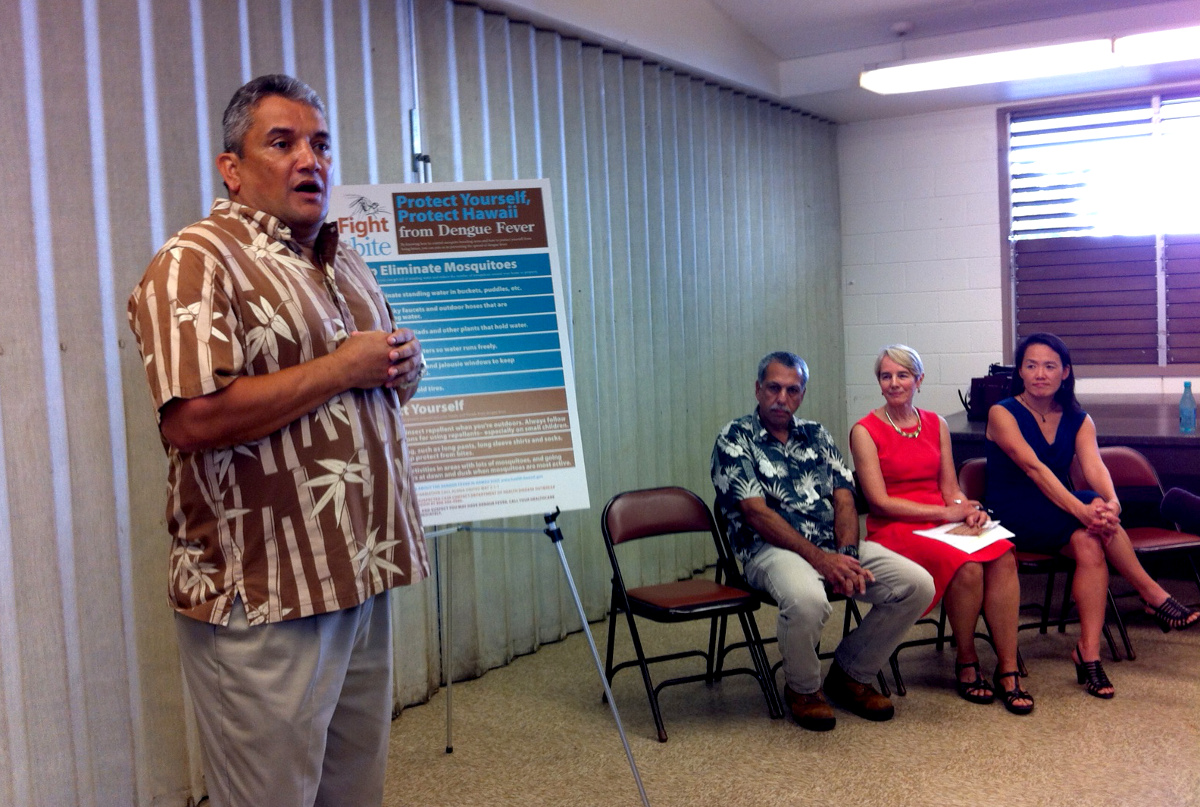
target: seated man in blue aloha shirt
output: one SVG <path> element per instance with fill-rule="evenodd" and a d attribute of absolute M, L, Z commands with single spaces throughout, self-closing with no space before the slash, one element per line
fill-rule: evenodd
<path fill-rule="evenodd" d="M 889 699 L 868 684 L 919 615 L 928 607 L 935 593 L 932 578 L 922 567 L 872 542 L 858 543 L 859 527 L 852 476 L 828 431 L 821 424 L 794 417 L 807 389 L 808 367 L 798 355 L 775 351 L 760 361 L 755 390 L 758 405 L 754 411 L 724 426 L 712 452 L 712 479 L 717 492 L 717 506 L 727 521 L 730 539 L 750 584 L 770 594 L 779 605 L 777 633 L 785 678 L 785 700 L 799 726 L 816 731 L 833 729 L 837 720 L 826 698 L 867 720 L 889 720 L 895 712 Z M 862 623 L 840 642 L 822 690 L 817 645 L 832 609 L 827 590 L 873 604 Z"/>

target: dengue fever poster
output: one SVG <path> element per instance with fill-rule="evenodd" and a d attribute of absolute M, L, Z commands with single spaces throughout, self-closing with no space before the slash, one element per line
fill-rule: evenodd
<path fill-rule="evenodd" d="M 426 527 L 589 507 L 564 302 L 548 180 L 339 186 L 331 192 L 329 219 L 338 225 L 340 240 L 358 251 L 381 285 L 400 325 L 411 328 L 420 339 L 429 369 L 416 394 L 403 410 L 421 514 Z"/>

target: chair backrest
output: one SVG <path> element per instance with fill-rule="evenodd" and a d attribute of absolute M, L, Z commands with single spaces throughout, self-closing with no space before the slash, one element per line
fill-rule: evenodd
<path fill-rule="evenodd" d="M 958 479 L 960 487 L 967 498 L 983 502 L 986 494 L 986 460 L 981 457 L 965 460 L 959 470 Z"/>
<path fill-rule="evenodd" d="M 860 515 L 866 515 L 870 514 L 870 505 L 866 498 L 861 485 L 857 471 L 853 471 L 852 475 L 854 486 L 854 497 L 856 512 Z"/>
<path fill-rule="evenodd" d="M 684 487 L 669 487 L 635 490 L 617 494 L 605 506 L 601 520 L 602 532 L 614 574 L 614 582 L 621 581 L 621 576 L 615 546 L 630 541 L 651 537 L 692 532 L 707 533 L 713 542 L 717 555 L 717 583 L 738 577 L 737 565 L 728 546 L 727 540 L 718 530 L 716 522 L 706 503 L 695 494 Z"/>
<path fill-rule="evenodd" d="M 1113 480 L 1114 485 L 1118 487 L 1153 487 L 1161 490 L 1161 484 L 1156 470 L 1146 457 L 1135 449 L 1125 446 L 1107 446 L 1099 448 L 1099 453 Z"/>
<path fill-rule="evenodd" d="M 602 528 L 613 545 L 648 537 L 689 532 L 715 533 L 715 523 L 705 502 L 687 489 L 679 487 L 657 488 L 629 491 L 613 497 L 606 506 L 602 518 Z"/>
<path fill-rule="evenodd" d="M 722 561 L 718 566 L 718 582 L 750 590 L 754 590 L 752 586 L 746 581 L 736 559 L 729 533 L 729 523 L 715 498 L 711 509 L 716 527 L 715 537 Z"/>
<path fill-rule="evenodd" d="M 1174 529 L 1175 525 L 1161 515 L 1160 508 L 1163 496 L 1163 490 L 1156 470 L 1146 457 L 1135 449 L 1125 446 L 1104 446 L 1099 449 L 1100 456 L 1109 472 L 1122 504 L 1121 522 L 1128 528 L 1141 526 Z M 1087 488 L 1081 478 L 1077 487 Z"/>

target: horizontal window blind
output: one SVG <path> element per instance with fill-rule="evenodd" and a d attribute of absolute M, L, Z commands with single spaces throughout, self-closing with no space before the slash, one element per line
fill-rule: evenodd
<path fill-rule="evenodd" d="M 1112 189 L 1131 186 L 1131 177 L 1144 170 L 1144 155 L 1151 145 L 1154 110 L 1150 97 L 1107 108 L 1014 115 L 1010 118 L 1010 185 L 1013 238 L 1075 235 L 1108 228 L 1110 219 L 1121 219 L 1123 210 L 1137 203 L 1135 199 L 1113 197 Z"/>
<path fill-rule="evenodd" d="M 1017 338 L 1041 331 L 1059 334 L 1071 347 L 1074 361 L 1081 364 L 1156 364 L 1158 360 L 1158 324 L 1156 239 L 1152 236 L 1025 239 L 1015 242 L 1014 260 L 1016 282 Z"/>
<path fill-rule="evenodd" d="M 1038 331 L 1051 331 L 1066 338 L 1080 364 L 1162 365 L 1200 362 L 1200 189 L 1200 94 L 1129 96 L 1104 103 L 1023 110 L 1009 114 L 1009 165 L 1010 233 L 1015 333 L 1018 338 Z"/>
<path fill-rule="evenodd" d="M 1200 363 L 1200 235 L 1169 235 L 1165 237 L 1164 254 L 1166 298 L 1166 332 L 1167 360 L 1169 364 Z"/>

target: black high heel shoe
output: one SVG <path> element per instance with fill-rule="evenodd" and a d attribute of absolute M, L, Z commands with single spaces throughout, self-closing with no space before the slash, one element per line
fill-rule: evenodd
<path fill-rule="evenodd" d="M 1088 662 L 1082 661 L 1082 654 L 1077 645 L 1072 654 L 1072 659 L 1077 673 L 1077 683 L 1084 685 L 1088 694 L 1101 699 L 1110 699 L 1114 697 L 1113 685 L 1107 677 L 1099 659 Z M 1105 692 L 1101 690 L 1110 690 Z"/>
<path fill-rule="evenodd" d="M 956 688 L 959 696 L 972 703 L 979 704 L 991 704 L 995 697 L 992 685 L 982 676 L 980 664 L 976 661 L 967 663 L 955 662 Z M 962 670 L 974 669 L 974 679 L 970 681 L 964 681 L 960 678 Z"/>
<path fill-rule="evenodd" d="M 1200 613 L 1183 605 L 1173 598 L 1169 596 L 1163 603 L 1156 607 L 1145 604 L 1145 612 L 1153 617 L 1163 632 L 1167 634 L 1171 629 L 1180 630 L 1188 628 L 1200 621 Z"/>
<path fill-rule="evenodd" d="M 996 689 L 996 695 L 1010 713 L 1018 715 L 1026 715 L 1032 712 L 1034 708 L 1034 703 L 1031 694 L 1020 687 L 1020 673 L 1016 671 L 1001 673 L 998 666 L 992 678 Z M 1014 679 L 1014 687 L 1010 691 L 1004 688 L 1002 680 L 1010 677 Z M 1027 700 L 1028 704 L 1018 703 L 1018 701 Z"/>

